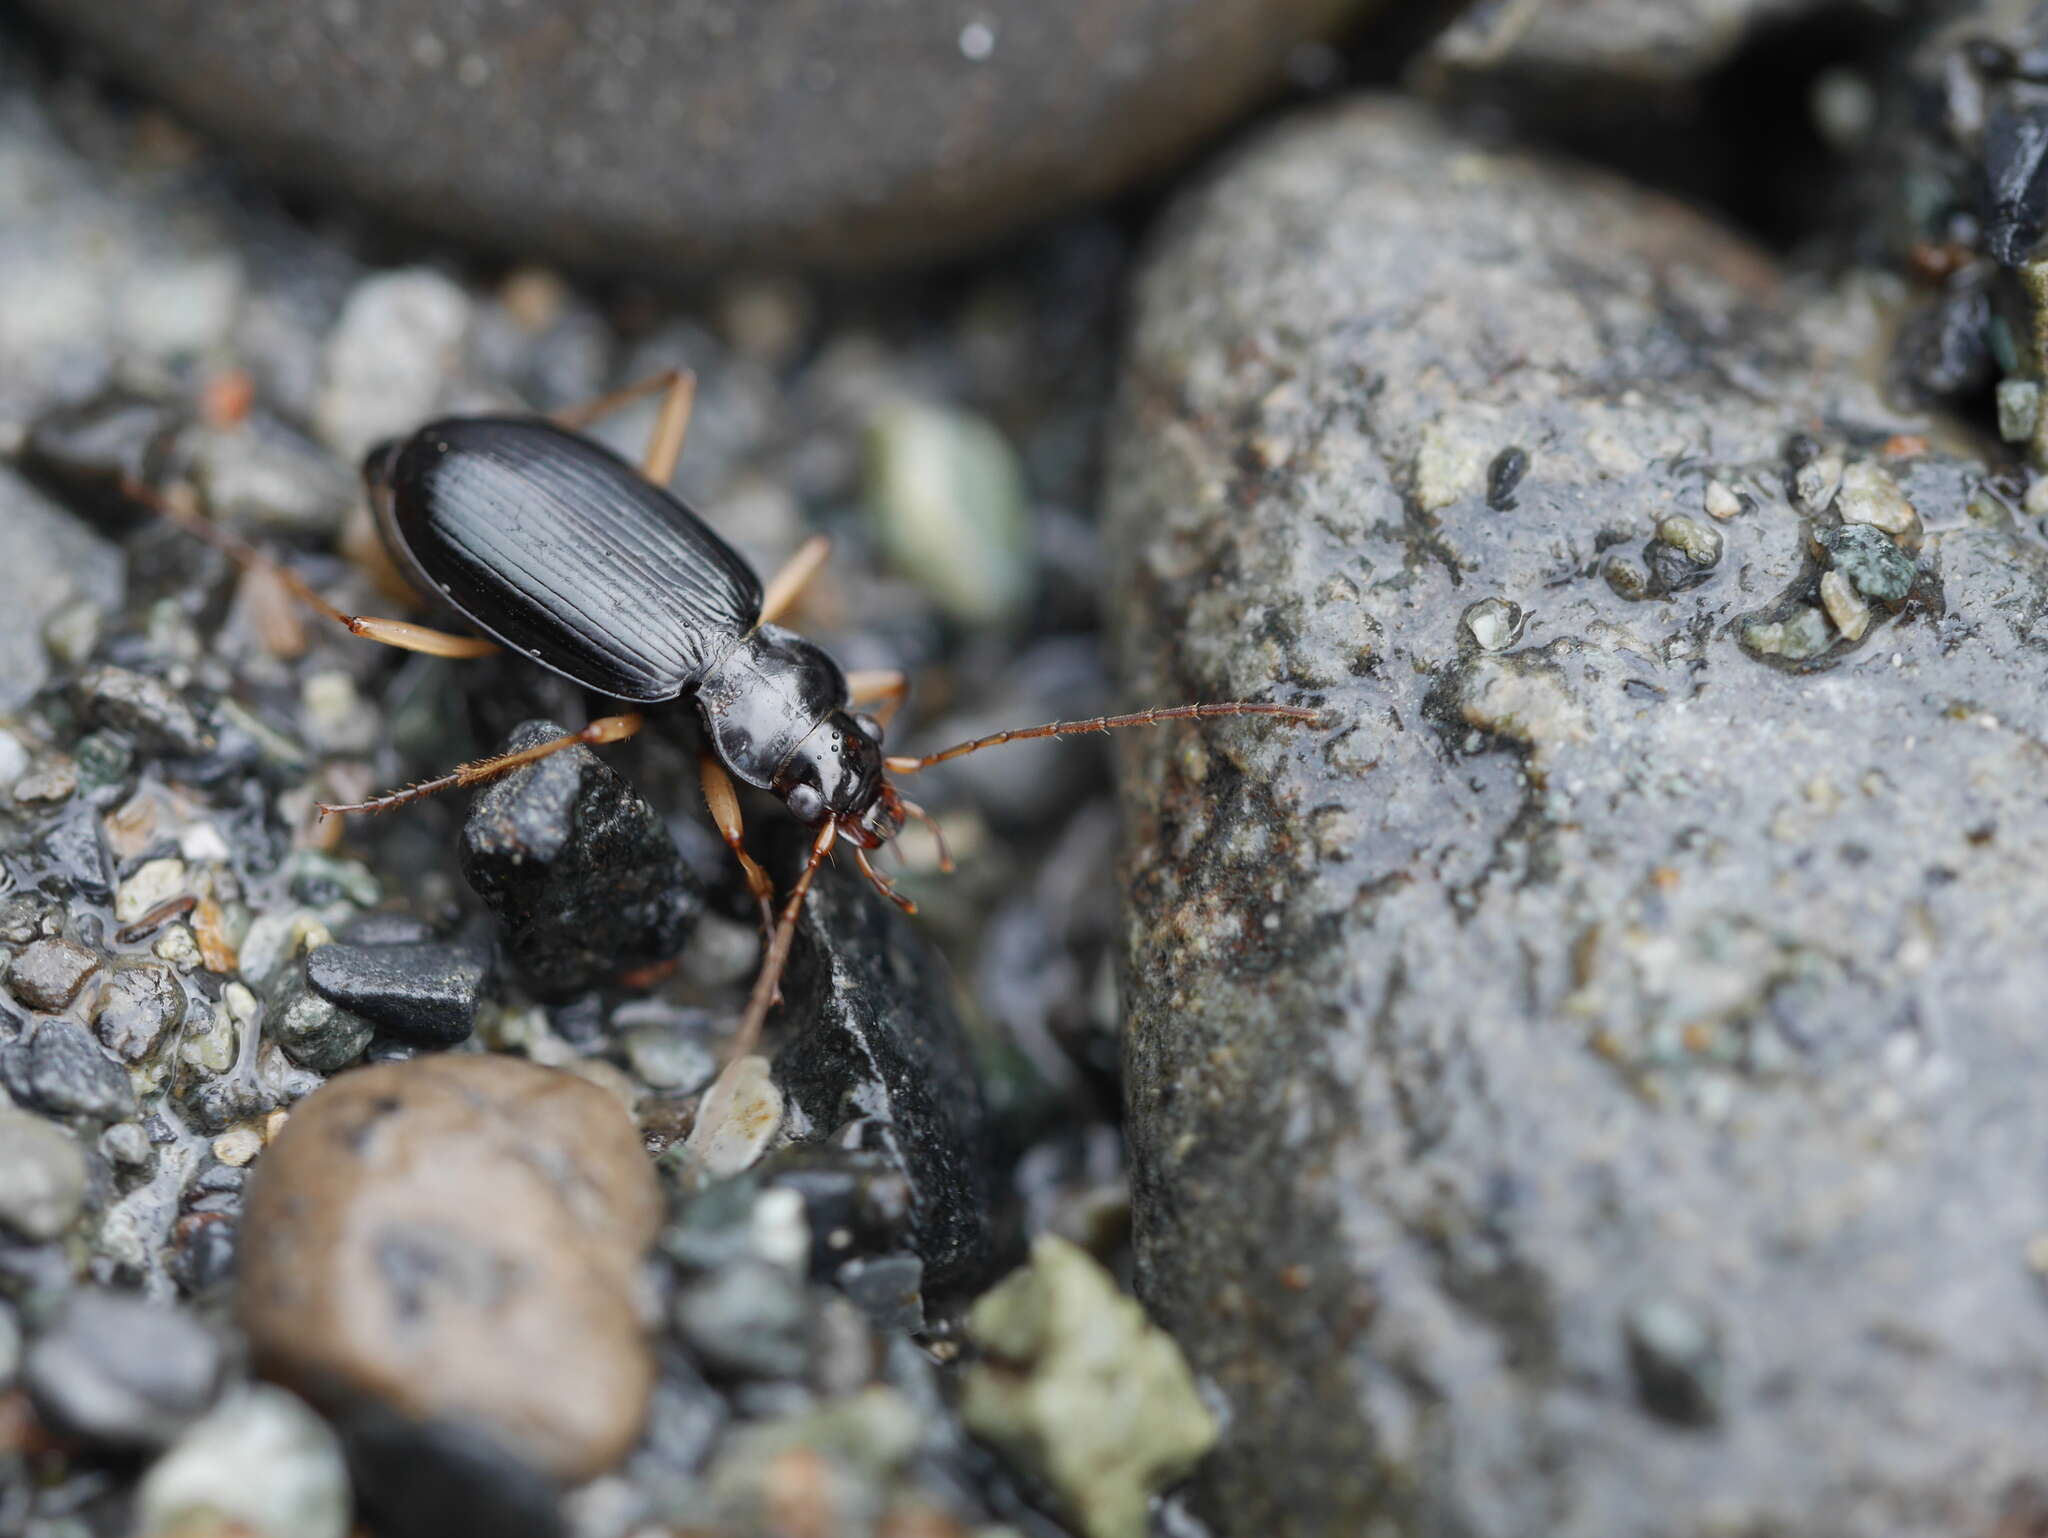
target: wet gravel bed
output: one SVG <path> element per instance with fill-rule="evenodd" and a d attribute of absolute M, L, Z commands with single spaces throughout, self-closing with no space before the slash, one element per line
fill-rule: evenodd
<path fill-rule="evenodd" d="M 1051 1319 L 1127 1265 L 1114 1107 L 1112 816 L 1100 743 L 1058 743 L 964 765 L 919 787 L 963 868 L 942 877 L 931 837 L 906 836 L 895 874 L 926 912 L 905 920 L 858 883 L 828 875 L 804 927 L 771 1037 L 776 1076 L 734 1103 L 752 1170 L 700 1191 L 681 1154 L 756 965 L 753 901 L 703 815 L 689 734 L 568 753 L 497 783 L 375 819 L 319 820 L 313 806 L 401 784 L 593 711 L 591 700 L 526 666 L 401 655 L 340 633 L 119 493 L 131 475 L 263 544 L 350 612 L 401 613 L 365 564 L 354 462 L 371 442 L 446 410 L 555 408 L 671 366 L 695 369 L 701 389 L 678 487 L 764 574 L 820 529 L 836 552 L 792 619 L 849 667 L 908 667 L 916 687 L 891 743 L 933 744 L 1111 705 L 1095 630 L 1101 565 L 1091 510 L 1127 235 L 1086 221 L 943 288 L 837 294 L 782 280 L 734 284 L 685 303 L 574 289 L 550 273 L 388 258 L 281 216 L 161 117 L 84 90 L 61 61 L 0 30 L 0 108 L 9 174 L 33 217 L 0 227 L 0 288 L 93 316 L 76 330 L 12 328 L 0 416 L 0 1532 L 40 1537 L 228 1530 L 338 1538 L 363 1516 L 388 1533 L 871 1532 L 1125 1532 L 1209 1433 L 1186 1377 L 1166 1380 L 1171 1447 L 1087 1469 L 1065 1448 L 1126 1435 L 1048 1419 L 1031 1394 L 1066 1370 L 1013 1323 L 981 1438 L 966 1430 L 969 1301 L 1053 1234 Z M 1172 1346 L 1087 1304 L 1065 1323 L 1108 1342 L 1081 1377 Z M 784 876 L 801 848 L 779 803 L 748 797 L 754 850 Z M 647 405 L 601 423 L 602 439 L 635 456 L 653 420 Z"/>

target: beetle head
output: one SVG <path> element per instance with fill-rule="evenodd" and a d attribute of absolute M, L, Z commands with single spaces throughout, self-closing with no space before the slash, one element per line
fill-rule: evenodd
<path fill-rule="evenodd" d="M 809 826 L 820 827 L 828 816 L 839 819 L 843 833 L 865 848 L 877 847 L 901 827 L 901 814 L 889 817 L 880 743 L 881 729 L 869 718 L 841 710 L 832 712 L 806 736 L 784 764 L 772 787 L 794 816 Z"/>

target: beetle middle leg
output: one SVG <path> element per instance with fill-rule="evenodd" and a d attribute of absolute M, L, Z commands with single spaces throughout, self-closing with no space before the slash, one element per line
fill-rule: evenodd
<path fill-rule="evenodd" d="M 274 559 L 173 495 L 161 494 L 131 478 L 122 482 L 122 493 L 147 506 L 183 530 L 225 554 L 242 569 L 273 580 L 308 607 L 356 635 L 392 647 L 451 658 L 475 658 L 498 652 L 497 644 L 478 637 L 457 635 L 406 621 L 348 614 L 328 601 L 290 567 Z"/>
<path fill-rule="evenodd" d="M 699 756 L 700 785 L 718 831 L 743 868 L 750 889 L 760 905 L 764 932 L 772 936 L 774 925 L 774 890 L 772 880 L 747 851 L 743 841 L 744 829 L 738 797 L 730 777 L 713 753 L 704 749 Z"/>
<path fill-rule="evenodd" d="M 791 608 L 807 584 L 824 565 L 830 554 L 830 540 L 820 533 L 805 540 L 766 585 L 757 623 L 761 625 L 774 623 Z"/>
<path fill-rule="evenodd" d="M 635 735 L 645 722 L 642 714 L 635 712 L 595 719 L 579 731 L 558 736 L 523 749 L 460 765 L 453 772 L 360 802 L 340 804 L 318 803 L 321 816 L 353 812 L 380 813 L 444 790 L 480 784 L 574 746 L 592 746 L 623 741 Z"/>
<path fill-rule="evenodd" d="M 582 404 L 551 413 L 550 419 L 560 426 L 579 431 L 608 414 L 656 392 L 663 393 L 655 428 L 644 453 L 641 468 L 648 480 L 665 487 L 673 477 L 684 443 L 694 404 L 696 377 L 691 370 L 668 369 Z"/>

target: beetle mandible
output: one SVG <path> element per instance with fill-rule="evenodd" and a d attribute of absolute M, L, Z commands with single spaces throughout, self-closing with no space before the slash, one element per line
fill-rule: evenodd
<path fill-rule="evenodd" d="M 321 805 L 321 813 L 380 812 L 443 789 L 481 783 L 575 745 L 620 742 L 668 713 L 693 710 L 702 729 L 699 779 L 714 821 L 760 904 L 769 944 L 731 1053 L 735 1061 L 751 1050 L 774 1000 L 804 898 L 823 859 L 844 842 L 875 889 L 910 912 L 915 909 L 870 862 L 867 854 L 897 836 L 907 816 L 927 817 L 891 780 L 1000 743 L 1195 718 L 1258 715 L 1315 725 L 1317 713 L 1297 706 L 1246 701 L 1191 704 L 1004 731 L 921 756 L 884 755 L 883 729 L 908 692 L 902 672 L 844 672 L 821 648 L 777 624 L 827 557 L 827 540 L 814 535 L 764 587 L 742 558 L 667 487 L 683 448 L 694 394 L 694 376 L 672 370 L 555 416 L 445 417 L 370 450 L 362 470 L 383 545 L 409 582 L 482 635 L 460 635 L 399 620 L 344 614 L 291 571 L 201 515 L 135 485 L 130 490 L 243 565 L 271 573 L 302 601 L 355 634 L 402 649 L 461 659 L 508 649 L 626 708 L 532 747 L 467 763 L 445 775 L 358 803 Z M 815 833 L 805 865 L 777 914 L 772 880 L 746 850 L 735 779 L 770 792 Z M 659 390 L 662 398 L 653 435 L 638 467 L 579 432 L 602 414 Z"/>

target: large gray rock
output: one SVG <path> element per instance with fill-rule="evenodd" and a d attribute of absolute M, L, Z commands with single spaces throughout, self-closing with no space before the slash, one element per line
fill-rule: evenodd
<path fill-rule="evenodd" d="M 254 160 L 297 181 L 335 187 L 428 228 L 580 264 L 662 272 L 735 260 L 860 266 L 953 250 L 1118 186 L 1173 159 L 1275 82 L 1292 47 L 1333 31 L 1359 0 L 997 0 L 848 7 L 825 0 L 762 0 L 740 7 L 700 0 L 586 0 L 543 7 L 432 0 L 432 4 L 279 7 L 250 0 L 45 3 L 33 7 L 102 47 L 120 67 Z"/>
<path fill-rule="evenodd" d="M 1993 1530 L 2007 1501 L 2047 1478 L 2048 1311 L 2041 1302 L 2048 1159 L 2043 759 L 2048 547 L 1964 461 L 1905 442 L 1849 366 L 1876 331 L 1857 288 L 1792 307 L 1755 254 L 1678 207 L 1593 176 L 1461 142 L 1414 108 L 1364 101 L 1273 133 L 1180 209 L 1141 288 L 1108 506 L 1128 694 L 1141 701 L 1260 694 L 1323 704 L 1332 724 L 1313 736 L 1243 721 L 1126 741 L 1132 889 L 1126 1054 L 1140 1292 L 1228 1403 L 1223 1443 L 1196 1487 L 1219 1532 L 1271 1534 L 1926 1535 Z M 1844 517 L 1871 525 L 1917 568 L 1904 599 L 1868 536 L 1812 542 Z"/>

